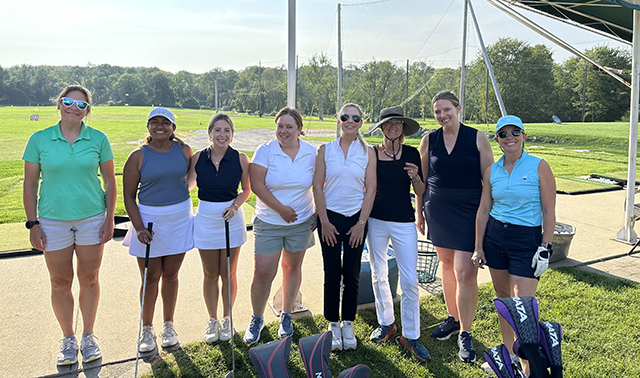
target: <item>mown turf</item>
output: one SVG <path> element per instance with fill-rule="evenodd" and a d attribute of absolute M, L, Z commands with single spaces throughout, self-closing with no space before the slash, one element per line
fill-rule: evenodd
<path fill-rule="evenodd" d="M 541 320 L 560 322 L 563 329 L 562 346 L 565 377 L 640 377 L 640 366 L 636 363 L 640 356 L 640 349 L 634 347 L 640 335 L 640 329 L 637 325 L 640 317 L 640 284 L 571 268 L 564 268 L 544 273 L 537 294 Z M 380 345 L 369 342 L 369 335 L 377 325 L 374 309 L 360 310 L 354 323 L 359 343 L 356 351 L 346 351 L 330 354 L 329 367 L 334 377 L 342 370 L 360 363 L 366 364 L 372 368 L 370 378 L 419 377 L 484 377 L 488 375 L 480 369 L 483 350 L 501 343 L 496 312 L 492 302 L 495 296 L 491 284 L 485 284 L 480 287 L 478 309 L 473 327 L 474 345 L 480 356 L 475 364 L 463 364 L 458 358 L 455 338 L 445 341 L 437 341 L 430 337 L 432 327 L 446 317 L 442 295 L 423 297 L 421 303 L 422 342 L 432 354 L 432 360 L 427 364 L 420 363 L 393 342 Z M 153 373 L 146 377 L 223 377 L 231 368 L 231 352 L 229 343 L 206 344 L 198 341 L 171 353 L 163 352 L 161 360 L 152 365 Z M 299 338 L 326 331 L 327 323 L 321 315 L 294 320 L 295 328 L 290 360 L 288 365 L 293 377 L 306 377 L 297 345 Z M 235 377 L 258 377 L 247 355 L 249 348 L 242 342 L 242 331 L 236 338 L 235 356 L 236 362 Z M 273 322 L 263 330 L 260 344 L 277 339 L 277 323 Z M 399 319 L 399 305 L 396 303 L 396 319 Z M 236 329 L 243 329 L 245 325 L 237 325 Z"/>

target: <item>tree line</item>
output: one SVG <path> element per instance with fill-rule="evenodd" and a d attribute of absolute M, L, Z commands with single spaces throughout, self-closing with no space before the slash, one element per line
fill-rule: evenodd
<path fill-rule="evenodd" d="M 71 83 L 80 83 L 92 91 L 94 105 L 156 106 L 215 109 L 217 88 L 219 110 L 272 115 L 287 103 L 287 71 L 285 66 L 275 67 L 249 66 L 237 71 L 215 68 L 201 75 L 181 70 L 175 74 L 155 68 L 88 64 L 84 66 L 42 66 L 21 65 L 4 68 L 0 66 L 0 105 L 51 105 L 61 88 Z M 565 121 L 609 122 L 629 119 L 630 89 L 576 56 L 558 64 L 553 61 L 551 50 L 543 44 L 531 45 L 525 41 L 512 38 L 502 38 L 487 48 L 492 63 L 498 85 L 508 113 L 519 115 L 526 122 L 550 122 L 553 114 Z M 415 118 L 432 117 L 430 100 L 438 91 L 449 90 L 459 94 L 460 68 L 435 68 L 423 61 L 404 65 L 385 60 L 375 60 L 362 64 L 352 64 L 343 68 L 342 101 L 359 103 L 373 122 L 382 108 L 403 103 L 407 114 Z M 333 116 L 337 110 L 337 68 L 325 53 L 318 53 L 297 68 L 296 106 L 304 115 Z M 464 116 L 467 121 L 479 123 L 494 123 L 501 115 L 482 55 L 478 54 L 467 67 Z M 584 53 L 598 63 L 620 71 L 623 78 L 630 81 L 631 51 L 602 45 L 587 49 Z"/>

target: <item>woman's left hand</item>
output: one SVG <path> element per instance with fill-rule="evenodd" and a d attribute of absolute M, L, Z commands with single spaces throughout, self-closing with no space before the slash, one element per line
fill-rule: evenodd
<path fill-rule="evenodd" d="M 99 238 L 100 244 L 104 244 L 107 242 L 112 239 L 115 227 L 113 218 L 109 219 L 105 219 L 105 220 L 99 231 Z"/>
<path fill-rule="evenodd" d="M 404 170 L 408 172 L 407 173 L 409 177 L 412 181 L 414 181 L 418 178 L 419 178 L 418 172 L 418 168 L 415 164 L 407 162 L 406 161 Z"/>
<path fill-rule="evenodd" d="M 350 236 L 349 241 L 349 245 L 353 248 L 363 243 L 364 239 L 363 234 L 364 236 L 364 225 L 360 223 L 357 223 L 345 234 Z"/>
<path fill-rule="evenodd" d="M 226 208 L 225 208 L 222 213 L 222 218 L 226 221 L 230 221 L 233 217 L 235 214 L 237 210 L 234 206 L 230 206 Z"/>
<path fill-rule="evenodd" d="M 486 264 L 486 260 L 484 251 L 476 249 L 471 258 L 473 264 L 477 267 L 481 269 L 484 269 L 484 265 Z"/>

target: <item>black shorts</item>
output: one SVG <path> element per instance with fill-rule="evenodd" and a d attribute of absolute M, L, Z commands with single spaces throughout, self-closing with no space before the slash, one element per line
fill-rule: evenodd
<path fill-rule="evenodd" d="M 487 264 L 490 268 L 500 270 L 507 270 L 511 275 L 529 278 L 537 278 L 533 275 L 534 270 L 531 266 L 532 260 L 542 240 L 542 229 L 540 225 L 535 227 L 515 225 L 501 222 L 490 216 L 487 225 L 483 243 L 483 247 Z"/>

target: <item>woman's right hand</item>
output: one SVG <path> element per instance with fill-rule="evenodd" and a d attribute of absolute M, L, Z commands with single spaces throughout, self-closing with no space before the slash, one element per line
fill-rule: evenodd
<path fill-rule="evenodd" d="M 290 223 L 297 221 L 297 215 L 294 209 L 289 206 L 283 206 L 282 210 L 279 211 L 279 214 L 285 222 Z"/>
<path fill-rule="evenodd" d="M 139 241 L 143 244 L 148 244 L 152 241 L 153 237 L 153 233 L 149 232 L 146 228 L 142 228 L 141 230 L 136 230 L 137 237 Z"/>
<path fill-rule="evenodd" d="M 484 269 L 484 265 L 486 264 L 486 260 L 484 251 L 481 249 L 476 249 L 471 258 L 473 264 L 477 267 L 481 269 Z"/>
<path fill-rule="evenodd" d="M 339 233 L 335 227 L 334 226 L 334 225 L 329 222 L 325 223 L 321 222 L 321 227 L 322 233 L 321 237 L 323 242 L 332 247 L 337 243 L 337 240 L 336 235 L 339 235 Z"/>
<path fill-rule="evenodd" d="M 34 225 L 30 230 L 30 242 L 33 247 L 34 248 L 39 250 L 44 251 L 46 247 L 46 236 L 43 231 L 39 225 Z"/>

